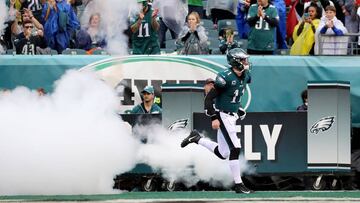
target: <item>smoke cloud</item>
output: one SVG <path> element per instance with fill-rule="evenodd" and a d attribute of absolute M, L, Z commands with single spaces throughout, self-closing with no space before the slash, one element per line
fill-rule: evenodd
<path fill-rule="evenodd" d="M 132 169 L 135 164 L 135 158 L 138 142 L 132 137 L 130 126 L 125 124 L 114 112 L 117 107 L 116 96 L 112 89 L 97 78 L 94 73 L 82 73 L 75 71 L 70 71 L 63 76 L 61 80 L 57 82 L 54 94 L 46 96 L 40 96 L 35 92 L 21 86 L 10 92 L 2 93 L 0 97 L 0 184 L 0 195 L 39 194 L 90 194 L 113 193 L 113 178 L 118 174 Z"/>
<path fill-rule="evenodd" d="M 87 6 L 81 19 L 81 23 L 82 27 L 87 26 L 89 19 L 92 14 L 99 13 L 101 17 L 101 22 L 102 30 L 106 33 L 107 45 L 107 50 L 110 54 L 117 55 L 128 55 L 128 37 L 123 33 L 128 27 L 128 18 L 130 14 L 135 12 L 139 9 L 135 0 L 92 0 Z"/>
<path fill-rule="evenodd" d="M 115 91 L 97 78 L 94 72 L 80 72 L 72 70 L 67 72 L 60 80 L 55 83 L 55 89 L 53 93 L 45 96 L 39 96 L 36 91 L 32 91 L 24 87 L 19 87 L 14 90 L 0 93 L 0 195 L 45 195 L 68 194 L 106 194 L 120 192 L 112 189 L 114 183 L 113 179 L 116 175 L 130 171 L 138 163 L 144 163 L 149 165 L 166 179 L 170 181 L 182 182 L 189 186 L 195 185 L 199 181 L 206 181 L 215 186 L 231 186 L 233 182 L 227 160 L 221 160 L 206 149 L 195 144 L 191 144 L 185 148 L 180 147 L 181 141 L 190 133 L 184 130 L 174 131 L 169 131 L 159 124 L 152 124 L 145 126 L 137 126 L 133 129 L 115 113 L 118 108 L 118 101 Z M 241 172 L 254 170 L 241 158 Z M 147 143 L 140 143 L 142 139 L 147 139 Z"/>
<path fill-rule="evenodd" d="M 233 184 L 233 180 L 227 160 L 220 160 L 211 152 L 200 146 L 195 144 L 191 144 L 184 148 L 179 147 L 181 142 L 189 133 L 189 132 L 181 130 L 177 131 L 169 131 L 161 126 L 159 125 L 153 125 L 149 126 L 136 126 L 134 130 L 134 134 L 141 137 L 141 139 L 146 139 L 148 143 L 140 145 L 137 162 L 149 164 L 155 171 L 158 171 L 164 178 L 170 181 L 181 182 L 188 186 L 193 186 L 199 181 L 209 182 L 212 186 L 219 186 L 228 187 Z M 249 165 L 245 159 L 242 156 L 240 160 L 241 172 L 254 173 L 254 168 Z"/>
<path fill-rule="evenodd" d="M 0 37 L 4 34 L 4 30 L 6 27 L 5 23 L 7 19 L 8 13 L 8 9 L 6 5 L 4 0 L 0 0 Z M 0 54 L 4 53 L 4 50 L 0 43 Z"/>

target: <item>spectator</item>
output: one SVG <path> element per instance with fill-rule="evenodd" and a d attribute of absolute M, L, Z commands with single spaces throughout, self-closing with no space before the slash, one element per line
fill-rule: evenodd
<path fill-rule="evenodd" d="M 193 12 L 188 15 L 187 20 L 187 24 L 183 29 L 179 35 L 179 37 L 176 41 L 176 43 L 178 47 L 178 54 L 185 55 L 195 55 L 200 54 L 204 55 L 209 53 L 207 41 L 208 38 L 205 32 L 205 28 L 204 27 L 200 25 L 200 17 L 198 13 L 197 12 Z"/>
<path fill-rule="evenodd" d="M 22 1 L 22 9 L 26 9 L 32 11 L 33 15 L 36 19 L 37 21 L 41 21 L 41 16 L 43 7 L 42 5 L 46 3 L 46 0 L 39 0 L 35 1 L 33 0 L 20 0 L 21 3 Z"/>
<path fill-rule="evenodd" d="M 234 35 L 234 30 L 232 28 L 228 28 L 223 32 L 223 36 L 219 38 L 220 41 L 219 48 L 222 54 L 224 54 L 231 49 L 236 48 L 240 48 L 237 41 L 235 40 L 234 39 L 235 33 Z"/>
<path fill-rule="evenodd" d="M 34 25 L 33 25 L 32 21 L 25 21 L 22 23 L 24 32 L 23 33 L 24 37 L 15 40 L 16 53 L 18 54 L 29 55 L 35 55 L 36 53 L 36 47 L 44 48 L 46 47 L 46 43 L 43 34 L 42 30 L 38 30 L 36 33 L 32 32 L 33 30 Z"/>
<path fill-rule="evenodd" d="M 23 30 L 24 32 L 22 23 L 25 21 L 30 21 L 33 23 L 34 27 L 32 31 L 32 32 L 36 32 L 40 30 L 43 32 L 44 28 L 42 24 L 34 17 L 31 10 L 24 8 L 21 13 L 18 11 L 16 11 L 16 16 L 15 20 L 12 24 L 11 29 L 13 35 L 16 36 L 17 39 L 23 38 L 24 37 Z"/>
<path fill-rule="evenodd" d="M 327 6 L 325 10 L 326 15 L 321 18 L 320 24 L 316 31 L 315 38 L 315 54 L 328 55 L 334 55 L 345 54 L 346 56 L 347 50 L 347 46 L 348 38 L 338 37 L 344 35 L 347 31 L 342 22 L 336 18 L 336 8 L 333 6 Z"/>
<path fill-rule="evenodd" d="M 284 0 L 275 0 L 271 2 L 273 3 L 273 4 L 277 10 L 279 17 L 279 22 L 277 26 L 276 33 L 276 48 L 281 49 L 288 49 L 287 43 L 286 40 L 286 6 Z"/>
<path fill-rule="evenodd" d="M 248 39 L 248 36 L 250 28 L 248 23 L 246 19 L 251 2 L 250 0 L 246 0 L 242 1 L 239 1 L 237 8 L 236 22 L 238 31 L 238 35 L 240 39 Z"/>
<path fill-rule="evenodd" d="M 81 6 L 83 4 L 83 0 L 68 0 L 70 4 L 73 9 L 73 10 L 78 17 L 78 9 L 77 7 Z"/>
<path fill-rule="evenodd" d="M 138 114 L 150 114 L 148 113 L 154 114 L 158 113 L 157 114 L 162 112 L 161 108 L 156 104 L 154 102 L 154 90 L 153 86 L 146 86 L 141 93 L 142 93 L 143 98 L 143 102 L 142 103 L 135 106 L 131 111 L 131 113 Z"/>
<path fill-rule="evenodd" d="M 247 50 L 249 54 L 257 54 L 270 55 L 274 53 L 275 47 L 275 42 L 276 26 L 278 25 L 279 19 L 276 8 L 270 4 L 268 0 L 257 0 L 257 4 L 251 5 L 249 11 L 247 18 L 248 22 L 250 26 L 249 39 L 248 48 Z"/>
<path fill-rule="evenodd" d="M 294 43 L 291 48 L 290 53 L 292 55 L 314 55 L 315 33 L 317 28 L 318 28 L 320 21 L 321 8 L 318 7 L 317 4 L 311 4 L 310 6 L 305 9 L 305 14 L 304 12 L 303 20 L 298 23 L 295 27 L 294 29 L 293 36 Z"/>
<path fill-rule="evenodd" d="M 360 19 L 358 15 L 357 16 L 357 11 L 360 5 L 360 1 L 352 0 L 347 0 L 349 1 L 345 1 L 345 6 L 344 4 L 343 12 L 345 15 L 345 26 L 347 29 L 349 33 L 358 33 L 359 31 Z M 353 49 L 357 47 L 357 36 L 351 36 L 349 40 L 351 41 L 349 42 L 353 45 Z M 354 52 L 356 53 L 349 53 L 352 54 L 360 54 L 355 51 Z"/>
<path fill-rule="evenodd" d="M 132 36 L 132 42 L 133 54 L 160 54 L 160 49 L 158 37 L 157 33 L 160 27 L 158 15 L 159 10 L 157 9 L 153 10 L 146 0 L 137 0 L 141 5 L 141 10 L 137 16 L 130 19 Z"/>
<path fill-rule="evenodd" d="M 303 90 L 305 91 L 302 91 L 301 95 L 302 101 L 303 102 L 302 105 L 298 106 L 296 110 L 299 111 L 307 111 L 308 107 L 308 99 L 307 90 Z"/>
<path fill-rule="evenodd" d="M 185 22 L 183 21 L 185 20 L 188 13 L 187 10 L 186 3 L 181 0 L 155 0 L 152 5 L 154 9 L 155 8 L 159 9 L 160 19 L 159 17 L 160 23 L 159 36 L 160 48 L 166 48 L 166 43 L 165 45 L 166 37 L 166 33 L 169 29 L 172 39 L 177 39 L 180 32 Z"/>
<path fill-rule="evenodd" d="M 16 11 L 20 11 L 22 6 L 22 4 L 21 0 L 6 0 L 6 5 L 9 9 L 9 18 L 12 20 L 14 20 L 16 16 Z"/>
<path fill-rule="evenodd" d="M 85 51 L 100 49 L 104 48 L 106 46 L 105 35 L 105 34 L 101 28 L 101 18 L 99 13 L 95 13 L 90 16 L 88 26 L 83 29 L 81 29 L 77 35 L 76 39 L 76 46 L 77 48 L 87 50 Z"/>
<path fill-rule="evenodd" d="M 42 13 L 42 18 L 44 26 L 44 35 L 46 40 L 49 47 L 56 50 L 60 53 L 64 50 L 69 47 L 72 35 L 80 26 L 79 22 L 76 15 L 72 9 L 71 5 L 65 0 L 49 0 L 44 5 Z"/>
<path fill-rule="evenodd" d="M 217 29 L 217 24 L 219 20 L 228 19 L 235 19 L 235 17 L 237 10 L 237 1 L 231 0 L 208 0 L 207 4 L 207 8 L 206 11 L 208 16 L 212 15 L 211 16 L 212 20 L 214 24 L 214 29 Z"/>
<path fill-rule="evenodd" d="M 215 83 L 214 79 L 210 78 L 209 78 L 205 80 L 204 88 L 204 92 L 206 96 L 210 91 L 213 87 L 214 88 Z"/>

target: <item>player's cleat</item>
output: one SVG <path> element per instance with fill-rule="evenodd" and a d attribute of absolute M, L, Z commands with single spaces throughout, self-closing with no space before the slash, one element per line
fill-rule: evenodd
<path fill-rule="evenodd" d="M 183 148 L 187 146 L 188 144 L 193 143 L 198 143 L 199 139 L 200 141 L 201 136 L 198 131 L 194 130 L 192 131 L 191 131 L 190 135 L 184 139 L 181 143 L 181 147 Z"/>
<path fill-rule="evenodd" d="M 242 183 L 239 184 L 235 184 L 235 188 L 234 189 L 236 193 L 242 193 L 249 194 L 255 192 L 249 189 Z"/>

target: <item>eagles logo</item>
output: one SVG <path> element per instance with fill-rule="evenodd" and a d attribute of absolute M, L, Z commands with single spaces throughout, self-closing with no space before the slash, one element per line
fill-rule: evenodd
<path fill-rule="evenodd" d="M 311 134 L 312 133 L 318 134 L 321 131 L 325 131 L 329 129 L 329 127 L 330 129 L 335 120 L 335 117 L 333 116 L 328 116 L 330 117 L 326 117 L 322 118 L 313 125 L 312 126 L 310 130 Z"/>
<path fill-rule="evenodd" d="M 172 124 L 167 128 L 171 131 L 179 129 L 182 129 L 186 127 L 188 123 L 188 120 L 190 119 L 179 119 L 181 120 L 177 120 L 172 123 Z"/>

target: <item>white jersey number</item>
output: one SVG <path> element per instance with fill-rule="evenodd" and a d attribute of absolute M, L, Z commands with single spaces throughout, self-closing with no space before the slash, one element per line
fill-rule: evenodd
<path fill-rule="evenodd" d="M 27 44 L 23 46 L 22 53 L 24 55 L 35 55 L 35 48 L 34 44 Z"/>
<path fill-rule="evenodd" d="M 239 90 L 238 89 L 234 91 L 234 95 L 232 100 L 231 103 L 237 103 L 237 98 L 239 95 Z M 238 100 L 240 101 L 240 97 Z"/>
<path fill-rule="evenodd" d="M 149 25 L 150 24 L 146 23 L 144 25 L 139 28 L 139 32 L 138 37 L 149 37 L 150 36 L 149 31 Z M 143 34 L 144 30 L 145 32 L 145 36 Z"/>
<path fill-rule="evenodd" d="M 258 22 L 257 20 L 256 26 L 255 24 L 255 28 L 259 30 L 262 29 L 264 23 L 264 30 L 271 30 L 269 29 L 269 25 L 261 16 Z"/>

